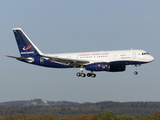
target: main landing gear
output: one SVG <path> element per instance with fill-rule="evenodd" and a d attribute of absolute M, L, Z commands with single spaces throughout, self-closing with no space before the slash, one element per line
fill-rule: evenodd
<path fill-rule="evenodd" d="M 80 77 L 85 77 L 86 75 L 84 72 L 83 74 L 83 68 L 80 68 L 80 73 L 79 71 L 76 75 L 79 77 L 82 76 Z M 95 75 L 91 70 L 91 73 L 87 73 L 87 76 L 88 77 L 96 78 L 94 77 L 96 77 L 96 73 Z"/>
<path fill-rule="evenodd" d="M 88 73 L 87 72 L 87 77 L 90 77 L 95 78 L 96 76 L 96 74 L 95 74 L 91 72 L 92 73 Z M 82 76 L 80 77 L 85 77 L 86 75 L 85 73 L 81 73 L 79 71 L 76 75 L 79 77 Z"/>

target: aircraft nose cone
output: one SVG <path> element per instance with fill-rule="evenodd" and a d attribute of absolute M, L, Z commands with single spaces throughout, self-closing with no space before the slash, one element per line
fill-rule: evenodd
<path fill-rule="evenodd" d="M 154 61 L 154 57 L 152 56 L 150 56 L 150 62 Z"/>

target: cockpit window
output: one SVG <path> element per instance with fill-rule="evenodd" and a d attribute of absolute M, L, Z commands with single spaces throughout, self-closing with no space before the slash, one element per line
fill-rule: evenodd
<path fill-rule="evenodd" d="M 149 53 L 142 53 L 142 55 L 149 55 Z"/>

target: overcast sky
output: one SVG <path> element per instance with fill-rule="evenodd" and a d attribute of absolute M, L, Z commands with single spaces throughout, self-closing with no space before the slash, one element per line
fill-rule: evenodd
<path fill-rule="evenodd" d="M 36 98 L 41 98 L 42 100 L 57 101 L 63 101 L 63 100 L 83 103 L 84 102 L 98 102 L 107 100 L 124 102 L 127 101 L 160 101 L 160 97 L 159 93 L 160 89 L 160 62 L 160 53 L 159 55 L 160 47 L 160 0 L 80 0 L 33 0 L 0 0 L 0 38 L 1 42 L 0 53 L 1 58 L 0 73 L 0 102 L 19 100 L 28 100 Z M 134 66 L 127 66 L 127 71 L 118 73 L 102 72 L 97 72 L 97 78 L 85 78 L 77 77 L 76 74 L 80 69 L 76 68 L 64 69 L 46 68 L 28 64 L 11 59 L 4 56 L 7 55 L 20 56 L 12 30 L 12 28 L 22 28 L 23 30 L 41 51 L 45 53 L 52 53 L 83 52 L 92 51 L 111 50 L 136 49 L 141 49 L 145 50 L 155 57 L 155 61 L 141 66 L 137 68 L 139 73 L 136 77 L 133 73 L 134 71 Z"/>

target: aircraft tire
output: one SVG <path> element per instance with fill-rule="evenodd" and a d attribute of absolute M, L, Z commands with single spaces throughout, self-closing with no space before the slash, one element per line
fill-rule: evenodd
<path fill-rule="evenodd" d="M 81 77 L 85 77 L 87 75 L 85 73 L 81 73 Z"/>
<path fill-rule="evenodd" d="M 93 73 L 92 75 L 91 73 L 91 77 L 94 78 L 96 77 L 96 74 Z"/>
<path fill-rule="evenodd" d="M 137 75 L 139 73 L 136 71 L 134 71 L 134 75 Z"/>
<path fill-rule="evenodd" d="M 78 76 L 76 77 L 80 77 L 81 75 L 81 73 L 79 71 L 76 75 Z"/>
<path fill-rule="evenodd" d="M 87 73 L 87 76 L 90 77 L 91 77 L 92 74 L 91 73 Z"/>

